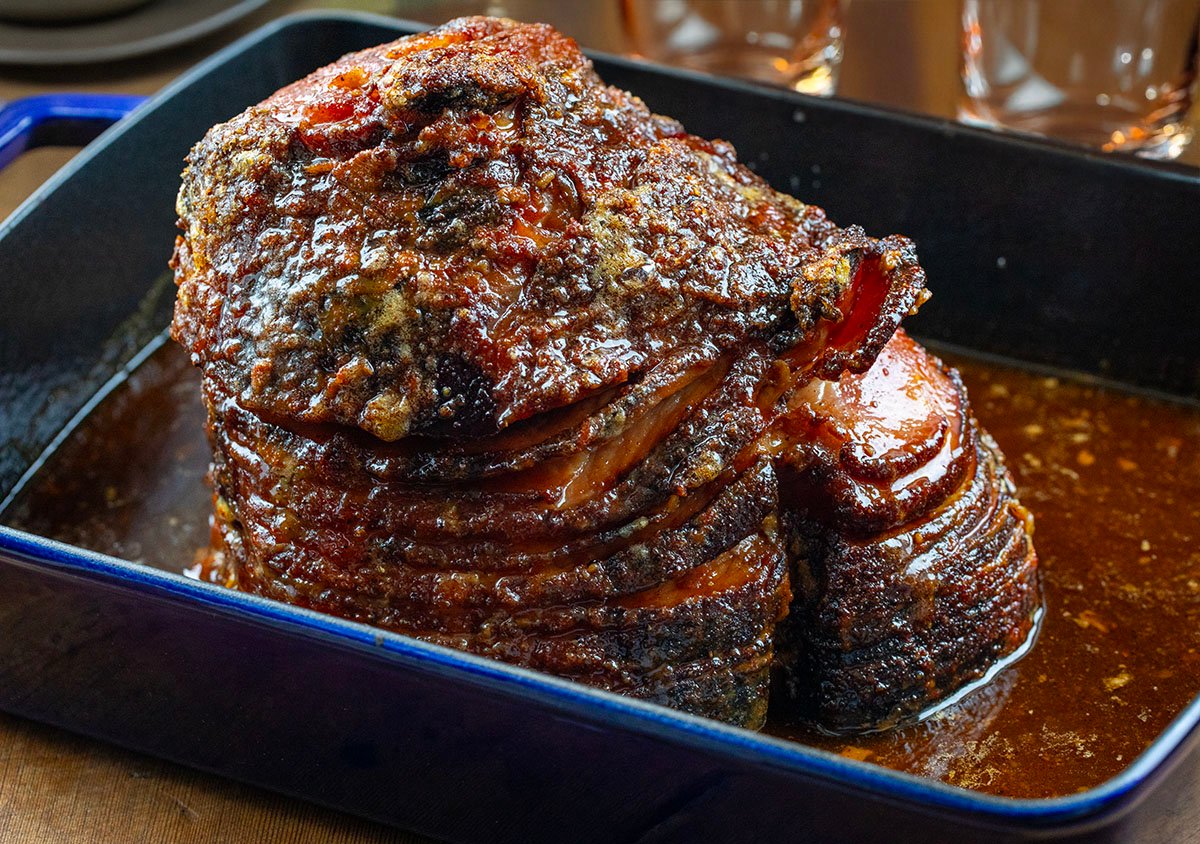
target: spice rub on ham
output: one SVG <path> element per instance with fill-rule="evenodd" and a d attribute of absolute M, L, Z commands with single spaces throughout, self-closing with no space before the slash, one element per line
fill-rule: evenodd
<path fill-rule="evenodd" d="M 905 316 L 924 300 L 924 276 L 909 240 L 838 228 L 819 209 L 777 192 L 739 163 L 729 144 L 696 138 L 628 93 L 604 85 L 573 42 L 547 26 L 471 17 L 341 59 L 212 130 L 189 154 L 178 203 L 181 230 L 173 262 L 179 289 L 172 332 L 201 369 L 213 451 L 214 537 L 209 572 L 225 584 L 753 728 L 764 721 L 778 623 L 793 602 L 788 555 L 794 523 L 781 506 L 779 481 L 801 395 L 813 384 L 867 371 Z"/>

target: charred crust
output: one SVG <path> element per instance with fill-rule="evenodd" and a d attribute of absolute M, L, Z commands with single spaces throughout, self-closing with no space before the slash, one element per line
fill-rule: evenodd
<path fill-rule="evenodd" d="M 955 373 L 918 372 L 942 419 L 912 426 L 897 448 L 876 453 L 855 438 L 854 419 L 830 434 L 811 391 L 822 378 L 850 390 L 927 293 L 911 241 L 835 227 L 821 210 L 775 191 L 738 161 L 730 144 L 694 137 L 626 92 L 603 85 L 574 43 L 549 27 L 470 17 L 338 60 L 211 131 L 189 154 L 177 205 L 180 233 L 171 262 L 179 288 L 172 332 L 200 368 L 213 450 L 213 568 L 224 584 L 750 728 L 763 724 L 771 665 L 781 665 L 793 704 L 830 727 L 855 728 L 899 721 L 963 684 L 1015 647 L 1035 605 L 1036 558 L 997 451 L 976 426 Z M 912 554 L 935 554 L 928 576 L 909 576 Z M 938 470 L 909 484 L 906 479 L 952 452 Z M 904 536 L 909 556 L 888 543 Z"/>
<path fill-rule="evenodd" d="M 841 317 L 837 300 L 853 280 L 828 269 L 849 260 L 877 260 L 903 247 L 830 225 L 821 211 L 776 192 L 736 161 L 731 146 L 686 135 L 676 122 L 652 114 L 632 95 L 603 85 L 573 42 L 546 27 L 476 17 L 346 57 L 210 131 L 189 155 L 178 206 L 183 237 L 174 267 L 180 291 L 173 333 L 207 367 L 230 363 L 224 375 L 247 408 L 275 418 L 352 426 L 391 442 L 412 433 L 457 438 L 465 428 L 433 424 L 443 413 L 500 429 L 603 391 L 706 341 L 723 353 L 760 341 L 782 354 Z M 836 378 L 839 368 L 864 368 L 895 325 L 892 315 L 912 309 L 918 277 L 907 254 L 887 274 L 894 289 L 884 317 L 858 351 L 844 350 L 821 363 L 820 376 Z M 447 409 L 432 359 L 458 360 L 492 387 L 454 393 L 464 404 Z"/>

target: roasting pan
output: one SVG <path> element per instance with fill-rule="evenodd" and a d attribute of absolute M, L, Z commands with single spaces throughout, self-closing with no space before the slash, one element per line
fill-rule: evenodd
<path fill-rule="evenodd" d="M 1048 800 L 1015 800 L 974 793 L 825 753 L 69 546 L 0 525 L 0 709 L 398 826 L 457 841 L 972 841 L 1179 841 L 1198 833 L 1179 825 L 1200 800 L 1200 699 L 1194 700 L 1150 747 L 1116 778 L 1084 793 Z M 1191 398 L 1200 396 L 1200 297 L 1196 292 L 1200 179 L 1187 168 L 1158 166 L 977 131 L 953 124 L 599 57 L 601 76 L 681 120 L 695 134 L 732 140 L 745 160 L 776 185 L 874 233 L 904 232 L 915 239 L 937 294 L 912 325 L 922 336 L 1034 364 L 1062 367 Z M 169 319 L 170 293 L 146 300 L 163 274 L 175 232 L 173 206 L 182 157 L 209 127 L 338 56 L 422 28 L 389 19 L 343 13 L 296 16 L 271 24 L 210 58 L 107 132 L 36 193 L 0 228 L 0 499 L 5 498 L 124 368 Z"/>

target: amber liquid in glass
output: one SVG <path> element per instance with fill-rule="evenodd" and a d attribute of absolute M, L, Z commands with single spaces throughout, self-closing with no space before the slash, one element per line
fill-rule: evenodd
<path fill-rule="evenodd" d="M 624 23 L 637 55 L 659 63 L 671 64 L 716 75 L 735 76 L 787 87 L 805 93 L 827 96 L 835 91 L 842 50 L 841 0 L 638 0 L 623 0 Z"/>
<path fill-rule="evenodd" d="M 1109 151 L 1124 151 L 1155 158 L 1174 158 L 1181 153 L 1193 134 L 1187 121 L 1196 77 L 1197 28 L 1200 17 L 1200 0 L 963 0 L 963 91 L 958 118 L 970 123 L 1062 138 Z"/>

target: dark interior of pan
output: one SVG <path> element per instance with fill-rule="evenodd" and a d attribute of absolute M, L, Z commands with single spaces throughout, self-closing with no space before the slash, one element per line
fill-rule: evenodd
<path fill-rule="evenodd" d="M 736 835 L 746 819 L 764 840 L 802 831 L 821 841 L 861 840 L 885 830 L 893 841 L 928 840 L 934 815 L 941 835 L 957 827 L 981 842 L 1059 822 L 1064 837 L 1092 835 L 1077 824 L 1102 804 L 1065 804 L 1057 814 L 1011 812 L 993 801 L 881 772 L 838 784 L 844 768 L 813 753 L 808 769 L 791 769 L 749 748 L 729 730 L 694 727 L 679 741 L 646 706 L 596 704 L 602 698 L 456 656 L 421 662 L 426 649 L 396 645 L 385 658 L 370 635 L 331 620 L 318 632 L 280 631 L 276 622 L 296 612 L 236 598 L 255 610 L 240 616 L 206 592 L 138 580 L 125 593 L 105 580 L 128 576 L 96 564 L 86 578 L 69 570 L 70 552 L 12 545 L 0 573 L 0 706 L 363 814 L 461 840 L 563 840 L 564 830 L 577 830 L 576 840 L 684 840 L 700 828 Z M 1186 397 L 1200 398 L 1200 301 L 1195 292 L 1200 180 L 1188 172 L 982 133 L 947 123 L 598 58 L 599 73 L 702 136 L 728 138 L 745 161 L 775 185 L 875 234 L 903 232 L 916 241 L 936 295 L 910 326 L 920 336 L 1036 365 L 1060 367 Z M 10 492 L 94 394 L 167 324 L 174 289 L 163 281 L 175 231 L 174 198 L 184 154 L 208 128 L 346 52 L 389 40 L 413 28 L 376 18 L 328 15 L 286 21 L 240 42 L 188 75 L 58 175 L 0 229 L 0 499 Z M 1134 805 L 1132 789 L 1104 803 L 1112 818 Z M 89 642 L 123 654 L 88 666 Z M 48 661 L 66 642 L 78 644 L 76 656 Z M 408 759 L 406 771 L 383 765 L 381 760 Z M 194 696 L 189 704 L 170 697 L 182 688 Z"/>

